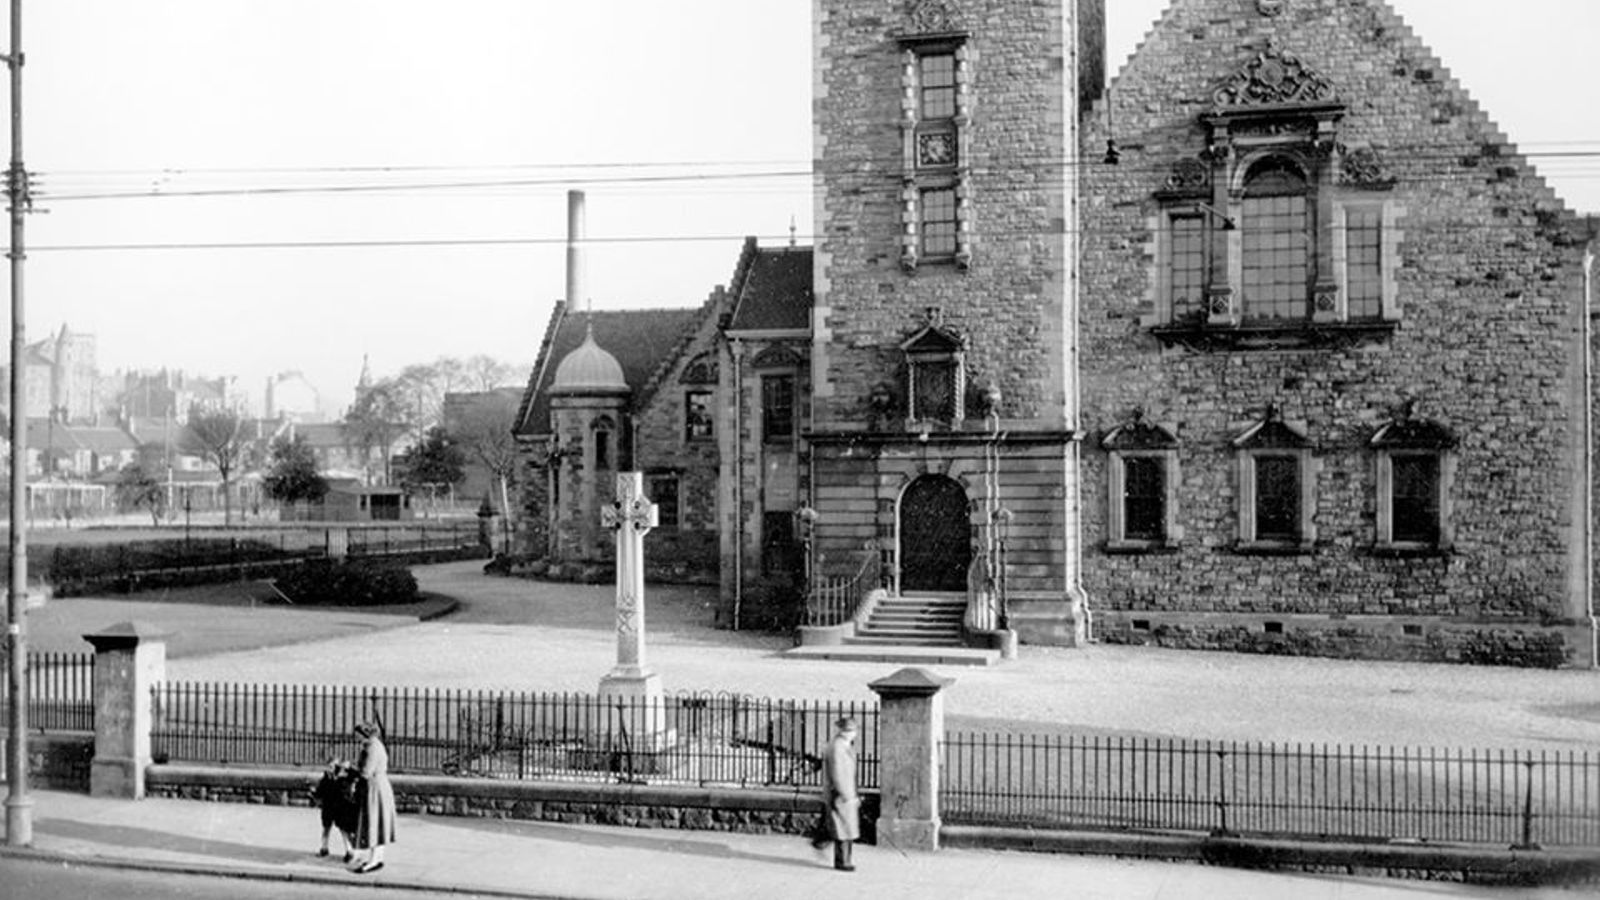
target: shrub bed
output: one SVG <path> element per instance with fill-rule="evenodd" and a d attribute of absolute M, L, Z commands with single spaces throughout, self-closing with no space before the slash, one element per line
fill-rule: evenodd
<path fill-rule="evenodd" d="M 296 567 L 278 577 L 276 587 L 298 605 L 354 606 L 397 605 L 415 602 L 418 598 L 417 581 L 407 567 L 397 562 L 385 560 L 356 560 L 341 562 L 317 560 Z"/>

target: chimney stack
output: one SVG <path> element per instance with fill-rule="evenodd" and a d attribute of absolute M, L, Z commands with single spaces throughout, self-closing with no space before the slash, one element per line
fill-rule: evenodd
<path fill-rule="evenodd" d="M 581 302 L 588 310 L 588 301 L 582 243 L 585 238 L 585 194 L 578 190 L 568 190 L 568 229 L 566 275 L 566 301 L 568 314 Z"/>

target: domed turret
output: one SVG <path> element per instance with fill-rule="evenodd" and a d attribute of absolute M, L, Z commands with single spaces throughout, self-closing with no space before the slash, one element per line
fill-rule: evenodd
<path fill-rule="evenodd" d="M 596 343 L 591 325 L 582 344 L 564 357 L 558 366 L 550 388 L 551 393 L 625 393 L 629 390 L 620 364 L 614 356 Z"/>

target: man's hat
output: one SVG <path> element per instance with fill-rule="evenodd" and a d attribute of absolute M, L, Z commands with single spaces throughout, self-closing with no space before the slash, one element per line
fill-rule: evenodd
<path fill-rule="evenodd" d="M 836 726 L 837 730 L 843 732 L 847 731 L 852 732 L 858 731 L 858 725 L 855 719 L 847 716 L 839 718 L 836 722 Z"/>

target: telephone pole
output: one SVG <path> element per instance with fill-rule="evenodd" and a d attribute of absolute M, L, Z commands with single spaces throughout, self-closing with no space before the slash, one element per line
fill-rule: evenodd
<path fill-rule="evenodd" d="M 25 628 L 27 585 L 26 531 L 27 457 L 26 453 L 25 326 L 23 297 L 24 217 L 31 203 L 27 174 L 22 161 L 22 69 L 24 58 L 21 47 L 22 0 L 10 0 L 10 52 L 4 56 L 10 75 L 11 154 L 5 181 L 10 218 L 11 363 L 9 577 L 7 632 L 9 702 L 6 819 L 6 841 L 9 846 L 32 846 L 32 800 L 28 793 L 29 765 L 27 722 L 27 670 Z"/>

